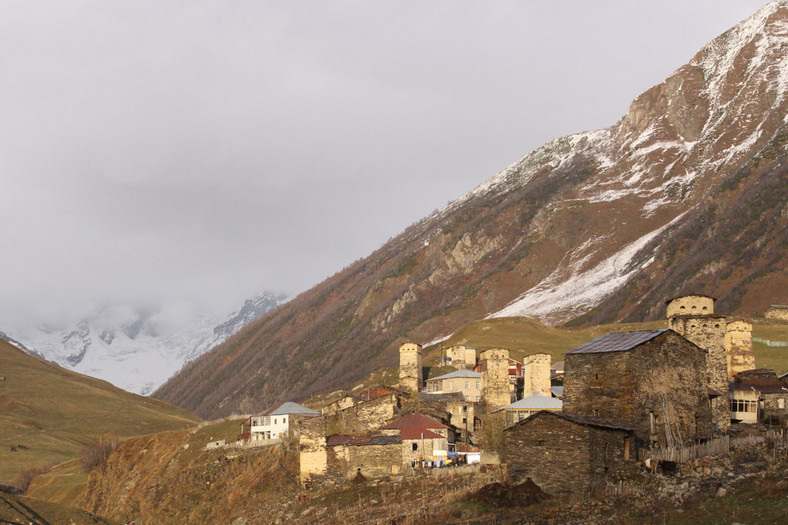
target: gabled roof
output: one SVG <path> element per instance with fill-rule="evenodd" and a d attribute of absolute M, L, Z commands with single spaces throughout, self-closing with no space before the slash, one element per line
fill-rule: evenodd
<path fill-rule="evenodd" d="M 296 403 L 287 401 L 275 406 L 265 411 L 262 415 L 266 416 L 277 415 L 299 415 L 311 417 L 320 416 L 320 412 L 315 411 Z"/>
<path fill-rule="evenodd" d="M 336 434 L 328 437 L 326 443 L 327 446 L 345 445 L 355 446 L 374 445 L 381 445 L 398 444 L 402 442 L 401 436 L 387 436 L 383 435 L 379 436 L 357 436 L 341 434 Z"/>
<path fill-rule="evenodd" d="M 427 380 L 427 382 L 432 381 L 455 378 L 470 378 L 477 379 L 481 378 L 481 373 L 470 370 L 459 370 L 449 373 L 433 378 Z"/>
<path fill-rule="evenodd" d="M 617 333 L 610 333 L 602 336 L 568 351 L 564 354 L 587 354 L 598 353 L 621 352 L 630 350 L 661 335 L 668 330 L 665 329 Z"/>
<path fill-rule="evenodd" d="M 533 415 L 506 428 L 505 431 L 509 431 L 520 426 L 531 423 L 542 417 L 555 417 L 580 425 L 613 430 L 630 432 L 634 431 L 633 427 L 627 426 L 606 418 L 595 416 L 589 416 L 570 414 L 557 411 L 548 411 L 540 411 Z"/>
<path fill-rule="evenodd" d="M 698 293 L 686 293 L 688 294 L 684 294 L 673 297 L 665 300 L 665 304 L 669 303 L 676 299 L 679 299 L 685 297 L 702 297 L 706 298 L 711 299 L 716 302 L 717 299 L 715 297 L 704 294 Z"/>
<path fill-rule="evenodd" d="M 379 428 L 384 429 L 400 429 L 414 427 L 426 429 L 443 429 L 448 428 L 447 426 L 438 421 L 421 414 L 412 414 L 393 421 L 382 427 Z"/>
<path fill-rule="evenodd" d="M 563 403 L 560 399 L 546 396 L 529 396 L 503 407 L 498 410 L 561 410 Z"/>

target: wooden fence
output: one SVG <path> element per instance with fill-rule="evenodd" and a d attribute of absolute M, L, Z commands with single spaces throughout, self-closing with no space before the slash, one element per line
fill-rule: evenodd
<path fill-rule="evenodd" d="M 704 443 L 683 447 L 668 447 L 656 449 L 648 449 L 639 451 L 639 460 L 649 460 L 669 461 L 679 463 L 683 463 L 697 459 L 701 457 L 719 455 L 728 453 L 731 445 L 729 436 L 724 436 L 707 441 Z"/>

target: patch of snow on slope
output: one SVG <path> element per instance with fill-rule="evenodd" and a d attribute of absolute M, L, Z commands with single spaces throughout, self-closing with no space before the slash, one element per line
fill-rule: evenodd
<path fill-rule="evenodd" d="M 653 239 L 684 215 L 681 214 L 669 223 L 629 244 L 591 269 L 579 271 L 580 265 L 574 263 L 568 270 L 571 274 L 569 278 L 565 276 L 567 269 L 560 266 L 548 277 L 501 310 L 488 317 L 497 317 L 526 316 L 536 318 L 547 323 L 563 320 L 570 316 L 580 315 L 596 306 L 626 283 L 643 267 L 652 261 L 651 257 L 640 265 L 632 265 L 634 257 Z"/>

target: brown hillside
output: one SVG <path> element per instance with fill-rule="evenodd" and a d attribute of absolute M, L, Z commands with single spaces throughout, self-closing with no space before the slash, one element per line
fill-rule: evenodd
<path fill-rule="evenodd" d="M 770 303 L 785 303 L 788 226 L 787 101 L 783 79 L 788 75 L 787 36 L 788 4 L 775 1 L 703 48 L 689 63 L 632 102 L 629 112 L 612 128 L 560 138 L 536 150 L 442 210 L 412 226 L 384 246 L 252 324 L 231 339 L 185 367 L 154 395 L 207 416 L 229 414 L 246 398 L 259 408 L 289 398 L 301 398 L 360 379 L 372 369 L 395 364 L 398 344 L 406 339 L 426 343 L 451 334 L 462 324 L 489 316 L 530 316 L 552 325 L 655 320 L 663 317 L 663 299 L 691 290 L 717 296 L 719 311 L 737 315 L 762 314 Z"/>

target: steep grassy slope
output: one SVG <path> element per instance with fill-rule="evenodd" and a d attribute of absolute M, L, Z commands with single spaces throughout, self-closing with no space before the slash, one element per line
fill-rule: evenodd
<path fill-rule="evenodd" d="M 465 323 L 489 317 L 528 316 L 552 325 L 594 326 L 601 323 L 657 321 L 664 317 L 664 299 L 690 291 L 716 296 L 718 312 L 749 317 L 764 312 L 770 303 L 786 303 L 788 284 L 788 101 L 786 94 L 788 1 L 773 2 L 746 21 L 709 43 L 691 61 L 635 100 L 626 115 L 611 128 L 556 139 L 518 161 L 439 212 L 415 224 L 368 257 L 360 260 L 249 326 L 239 334 L 187 366 L 154 395 L 209 417 L 231 413 L 245 400 L 260 408 L 284 399 L 328 391 L 365 377 L 372 369 L 396 364 L 398 344 L 406 340 L 425 343 L 449 336 Z"/>
<path fill-rule="evenodd" d="M 26 497 L 0 493 L 0 523 L 7 524 L 51 524 L 110 525 L 119 523 L 76 508 L 41 501 Z"/>
<path fill-rule="evenodd" d="M 189 427 L 199 422 L 199 418 L 186 411 L 159 400 L 131 394 L 102 381 L 71 372 L 29 355 L 4 341 L 0 341 L 0 374 L 6 378 L 0 382 L 0 480 L 14 482 L 18 474 L 26 469 L 41 467 L 79 457 L 85 444 L 104 433 L 111 432 L 123 437 Z"/>

